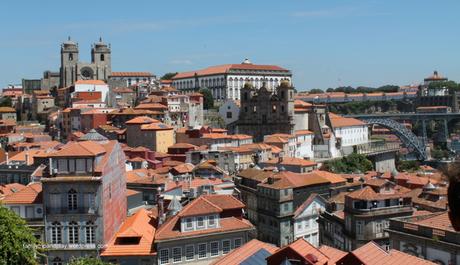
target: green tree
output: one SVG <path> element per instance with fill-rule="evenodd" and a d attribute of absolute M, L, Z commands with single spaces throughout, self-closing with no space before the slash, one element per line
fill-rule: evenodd
<path fill-rule="evenodd" d="M 210 109 L 212 109 L 214 106 L 214 100 L 212 94 L 210 90 L 206 88 L 202 88 L 198 91 L 203 95 L 203 108 L 207 110 Z"/>
<path fill-rule="evenodd" d="M 340 159 L 336 159 L 328 161 L 323 164 L 323 169 L 336 173 L 355 173 L 359 172 L 363 173 L 372 170 L 373 168 L 372 162 L 366 158 L 366 156 L 357 153 L 353 153 L 349 155 Z"/>
<path fill-rule="evenodd" d="M 68 264 L 69 265 L 111 265 L 112 263 L 105 262 L 97 258 L 89 257 L 82 257 L 78 258 L 75 258 L 71 260 Z"/>
<path fill-rule="evenodd" d="M 325 92 L 321 89 L 314 88 L 316 89 L 312 89 L 308 92 L 310 93 L 313 94 L 320 94 Z"/>
<path fill-rule="evenodd" d="M 1 101 L 0 103 L 0 107 L 12 107 L 12 99 L 9 97 L 4 97 Z"/>
<path fill-rule="evenodd" d="M 40 243 L 32 233 L 32 229 L 28 227 L 23 219 L 10 210 L 0 205 L 0 265 L 13 265 L 38 264 L 38 258 L 42 255 L 38 248 L 38 244 Z"/>
<path fill-rule="evenodd" d="M 171 72 L 164 74 L 161 78 L 161 80 L 169 80 L 173 78 L 173 77 L 179 73 L 176 72 Z"/>
<path fill-rule="evenodd" d="M 437 82 L 432 82 L 430 83 L 428 88 L 431 89 L 435 89 L 446 88 L 450 91 L 457 91 L 460 89 L 460 85 L 453 81 L 441 81 Z"/>

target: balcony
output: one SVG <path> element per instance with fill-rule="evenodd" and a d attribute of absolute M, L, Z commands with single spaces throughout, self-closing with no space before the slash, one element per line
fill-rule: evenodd
<path fill-rule="evenodd" d="M 98 215 L 98 208 L 90 207 L 77 207 L 76 209 L 72 210 L 71 210 L 67 207 L 58 207 L 56 208 L 46 207 L 46 213 L 49 214 L 83 214 Z"/>
<path fill-rule="evenodd" d="M 396 205 L 398 206 L 380 207 L 376 208 L 360 209 L 356 209 L 348 207 L 346 207 L 345 211 L 355 214 L 360 215 L 376 216 L 381 215 L 390 215 L 400 213 L 408 212 L 412 212 L 413 210 L 411 206 L 409 205 Z"/>

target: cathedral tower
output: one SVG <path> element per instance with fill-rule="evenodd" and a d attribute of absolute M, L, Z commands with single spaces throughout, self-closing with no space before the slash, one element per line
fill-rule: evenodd
<path fill-rule="evenodd" d="M 61 46 L 61 56 L 60 79 L 60 87 L 65 87 L 70 85 L 74 83 L 77 79 L 78 70 L 77 68 L 79 59 L 79 55 L 78 44 L 70 39 L 70 36 L 67 41 L 63 42 Z"/>
<path fill-rule="evenodd" d="M 94 75 L 94 79 L 103 80 L 107 81 L 109 76 L 111 75 L 111 50 L 110 45 L 105 44 L 100 37 L 99 41 L 93 44 L 91 52 L 91 62 L 95 67 Z"/>

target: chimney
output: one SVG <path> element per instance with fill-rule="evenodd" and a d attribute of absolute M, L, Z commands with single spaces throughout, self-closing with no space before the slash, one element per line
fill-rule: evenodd
<path fill-rule="evenodd" d="M 8 166 L 9 162 L 9 156 L 8 152 L 5 153 L 6 157 L 6 163 Z"/>

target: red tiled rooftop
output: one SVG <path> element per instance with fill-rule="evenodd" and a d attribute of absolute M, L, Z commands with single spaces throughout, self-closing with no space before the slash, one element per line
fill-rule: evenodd
<path fill-rule="evenodd" d="M 151 256 L 156 255 L 154 248 L 155 229 L 151 222 L 150 212 L 142 208 L 132 216 L 128 217 L 119 230 L 111 240 L 101 254 L 101 256 L 109 257 L 116 256 Z M 132 237 L 141 239 L 138 244 L 121 244 L 119 239 L 128 238 L 132 238 Z"/>
<path fill-rule="evenodd" d="M 111 76 L 116 77 L 152 77 L 153 75 L 152 73 L 148 72 L 113 72 L 112 71 Z"/>
<path fill-rule="evenodd" d="M 275 71 L 279 71 L 288 72 L 288 70 L 278 66 L 274 65 L 267 65 L 245 64 L 227 64 L 223 65 L 212 66 L 204 69 L 194 71 L 186 72 L 179 73 L 172 78 L 174 80 L 193 77 L 196 75 L 201 76 L 220 74 L 226 73 L 232 70 L 254 70 Z"/>
<path fill-rule="evenodd" d="M 42 185 L 39 181 L 35 183 L 30 183 L 25 187 L 16 192 L 10 194 L 5 196 L 2 201 L 2 203 L 7 204 L 37 204 L 42 202 Z"/>
<path fill-rule="evenodd" d="M 100 80 L 78 80 L 74 83 L 77 85 L 87 84 L 92 85 L 106 85 L 106 83 L 104 81 Z"/>
<path fill-rule="evenodd" d="M 265 249 L 267 251 L 272 254 L 280 248 L 273 245 L 260 241 L 256 239 L 252 239 L 252 240 L 248 242 L 242 246 L 232 251 L 225 256 L 210 264 L 215 265 L 239 265 L 248 258 L 252 256 L 261 249 Z"/>

